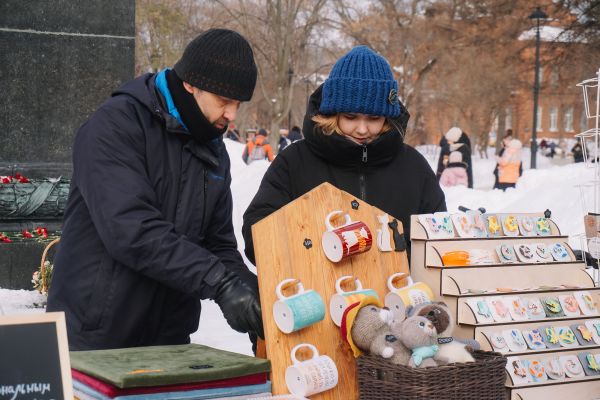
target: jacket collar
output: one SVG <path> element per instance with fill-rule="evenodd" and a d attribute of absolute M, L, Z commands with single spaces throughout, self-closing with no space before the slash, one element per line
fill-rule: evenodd
<path fill-rule="evenodd" d="M 126 83 L 112 93 L 112 96 L 126 95 L 131 97 L 144 106 L 157 118 L 162 121 L 168 133 L 178 136 L 182 141 L 186 142 L 185 147 L 196 157 L 202 161 L 213 167 L 218 167 L 220 162 L 220 154 L 224 151 L 224 145 L 221 138 L 214 139 L 210 142 L 202 144 L 193 140 L 190 134 L 180 122 L 173 115 L 169 113 L 166 99 L 161 93 L 156 84 L 156 79 L 158 74 L 145 74 Z"/>
<path fill-rule="evenodd" d="M 367 145 L 359 145 L 337 134 L 325 135 L 317 125 L 312 121 L 312 117 L 318 113 L 322 95 L 322 85 L 310 97 L 303 125 L 305 140 L 311 151 L 320 157 L 336 165 L 357 167 L 362 166 L 368 167 L 382 165 L 389 163 L 400 153 L 403 147 L 403 138 L 410 115 L 403 106 L 399 117 L 389 120 L 394 129 L 384 133 Z"/>

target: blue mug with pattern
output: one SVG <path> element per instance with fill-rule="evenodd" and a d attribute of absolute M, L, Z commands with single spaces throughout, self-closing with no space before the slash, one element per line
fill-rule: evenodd
<path fill-rule="evenodd" d="M 279 283 L 276 289 L 276 293 L 279 300 L 274 303 L 273 308 L 273 316 L 276 324 L 281 331 L 287 334 L 298 331 L 324 319 L 325 315 L 325 305 L 321 296 L 313 290 L 305 290 L 301 282 L 296 279 L 285 279 Z M 292 286 L 296 286 L 296 293 L 290 296 L 285 296 L 282 292 L 283 289 Z"/>

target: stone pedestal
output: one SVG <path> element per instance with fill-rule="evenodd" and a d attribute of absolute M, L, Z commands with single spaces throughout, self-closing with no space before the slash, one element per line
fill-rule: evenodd
<path fill-rule="evenodd" d="M 107 0 L 79 1 L 58 0 L 50 1 L 2 0 L 0 6 L 0 85 L 2 91 L 0 98 L 0 175 L 15 169 L 29 177 L 47 177 L 49 173 L 70 177 L 71 147 L 76 130 L 109 94 L 122 83 L 132 78 L 134 74 L 135 22 L 135 0 L 111 1 Z M 48 172 L 43 167 L 43 163 L 50 163 Z"/>

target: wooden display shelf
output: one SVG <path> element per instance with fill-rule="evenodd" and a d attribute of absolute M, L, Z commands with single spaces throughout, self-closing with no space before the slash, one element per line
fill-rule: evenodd
<path fill-rule="evenodd" d="M 444 270 L 467 269 L 475 269 L 495 267 L 506 267 L 540 265 L 545 265 L 550 266 L 559 264 L 562 265 L 580 265 L 582 260 L 575 260 L 577 261 L 561 262 L 555 262 L 557 261 L 542 263 L 506 263 L 484 264 L 478 264 L 463 266 L 451 266 L 429 265 L 425 266 L 425 268 Z"/>
<path fill-rule="evenodd" d="M 430 238 L 425 228 L 418 219 L 417 215 L 413 215 L 411 218 L 411 241 L 416 241 L 439 242 L 468 240 L 477 241 L 481 241 L 482 239 L 491 240 L 498 240 L 510 238 L 528 239 L 553 238 L 569 238 L 561 234 L 560 230 L 554 221 L 550 218 L 551 235 L 545 236 L 518 236 L 516 237 L 504 236 L 488 238 L 466 238 L 457 236 L 455 231 L 455 237 L 451 238 Z M 538 217 L 543 217 L 544 213 L 517 213 L 521 216 L 525 215 L 533 218 Z M 492 213 L 495 215 L 506 215 L 511 213 Z"/>
<path fill-rule="evenodd" d="M 571 264 L 556 263 L 548 265 L 534 264 L 507 267 L 503 266 L 492 267 L 475 270 L 448 268 L 441 270 L 440 277 L 440 295 L 446 295 L 459 296 L 469 289 L 492 291 L 498 288 L 534 288 L 542 286 L 557 287 L 568 283 L 569 286 L 586 287 L 594 287 L 594 280 L 586 271 L 585 265 L 581 263 Z M 570 289 L 576 291 L 586 289 Z M 506 292 L 510 294 L 515 292 Z"/>
<path fill-rule="evenodd" d="M 450 239 L 440 242 L 434 239 L 428 240 L 425 246 L 425 250 L 427 254 L 425 265 L 430 268 L 435 267 L 445 267 L 442 261 L 442 257 L 445 253 L 460 250 L 485 250 L 491 252 L 497 262 L 493 264 L 481 264 L 470 265 L 469 268 L 478 267 L 485 267 L 490 265 L 503 266 L 509 266 L 517 264 L 536 265 L 577 262 L 574 252 L 569 245 L 567 236 L 559 236 L 555 237 L 549 236 L 521 237 L 505 237 L 478 239 L 457 238 L 459 239 Z M 529 263 L 524 262 L 514 263 L 502 263 L 496 253 L 496 247 L 502 244 L 513 245 L 524 243 L 531 244 L 542 243 L 549 245 L 560 243 L 564 245 L 569 254 L 570 260 L 566 262 L 556 261 L 537 262 L 533 261 Z M 446 266 L 452 268 L 458 267 Z"/>
<path fill-rule="evenodd" d="M 596 381 L 600 381 L 600 375 L 584 376 L 585 377 L 571 378 L 565 377 L 564 379 L 558 380 L 547 379 L 547 381 L 522 384 L 514 384 L 511 375 L 507 373 L 506 386 L 510 388 L 523 388 L 538 387 L 551 386 L 569 383 Z M 557 356 L 575 355 L 576 356 L 583 352 L 588 352 L 584 349 L 581 350 L 577 349 L 569 349 L 572 351 L 566 351 L 560 352 Z M 537 359 L 539 360 L 548 356 L 539 357 L 532 354 L 530 355 L 519 356 L 520 359 L 525 360 Z M 600 394 L 600 384 L 598 384 L 598 390 L 597 394 Z"/>
<path fill-rule="evenodd" d="M 350 275 L 360 279 L 364 289 L 371 288 L 383 299 L 387 291 L 386 283 L 389 276 L 397 272 L 408 272 L 408 262 L 406 252 L 381 252 L 376 245 L 377 229 L 381 226 L 376 217 L 384 212 L 329 184 L 324 183 L 253 225 L 252 230 L 254 241 L 267 356 L 271 362 L 272 393 L 276 395 L 288 393 L 285 377 L 285 370 L 291 363 L 290 352 L 293 347 L 302 343 L 314 344 L 320 354 L 330 356 L 337 366 L 339 374 L 338 386 L 328 391 L 314 395 L 310 399 L 327 400 L 358 400 L 358 383 L 356 375 L 356 361 L 348 344 L 342 339 L 339 328 L 332 322 L 329 310 L 330 298 L 336 293 L 335 282 L 340 277 Z M 278 300 L 274 289 L 283 279 L 298 278 L 306 290 L 312 289 L 320 294 L 325 304 L 325 319 L 297 332 L 285 334 L 278 329 L 273 318 L 273 304 Z M 321 237 L 326 230 L 325 217 L 334 210 L 342 210 L 350 215 L 353 221 L 362 221 L 368 226 L 373 236 L 373 242 L 370 250 L 336 263 L 329 262 L 321 246 Z M 358 210 L 351 207 L 354 202 L 358 202 Z M 402 233 L 402 225 L 399 221 L 398 230 Z M 305 358 L 307 354 L 299 354 L 299 359 Z"/>
<path fill-rule="evenodd" d="M 444 296 L 459 298 L 487 297 L 496 296 L 503 296 L 529 294 L 557 293 L 573 292 L 580 291 L 599 291 L 600 287 L 592 287 L 570 288 L 560 288 L 555 288 L 532 289 L 528 290 L 514 290 L 510 292 L 490 292 L 475 294 L 477 293 L 466 293 L 457 295 L 453 294 L 444 293 Z"/>
<path fill-rule="evenodd" d="M 512 388 L 509 400 L 549 400 L 553 399 L 584 400 L 600 399 L 600 383 L 596 380 L 582 380 L 566 381 L 556 381 L 555 385 L 536 386 Z M 552 397 L 548 396 L 551 392 Z"/>
<path fill-rule="evenodd" d="M 600 314 L 587 316 L 582 314 L 582 315 L 570 317 L 569 316 L 561 317 L 553 317 L 535 320 L 516 321 L 512 320 L 500 322 L 481 323 L 477 321 L 475 312 L 470 308 L 466 301 L 466 298 L 458 298 L 458 312 L 456 320 L 459 325 L 464 325 L 474 327 L 494 326 L 511 325 L 520 325 L 532 323 L 537 323 L 542 324 L 554 321 L 568 321 L 584 319 L 600 319 Z M 598 291 L 595 292 L 596 304 L 600 298 L 598 295 Z M 538 297 L 533 295 L 522 295 L 523 298 Z M 513 294 L 504 294 L 497 297 L 509 297 Z"/>
<path fill-rule="evenodd" d="M 504 353 L 505 356 L 517 356 L 531 354 L 538 354 L 558 352 L 581 349 L 582 351 L 592 349 L 600 349 L 600 344 L 594 343 L 587 345 L 581 345 L 569 348 L 564 347 L 548 349 L 532 350 L 529 349 L 522 352 L 512 352 Z M 494 350 L 490 340 L 490 334 L 501 331 L 497 326 L 489 326 L 487 327 L 477 327 L 475 330 L 475 338 L 481 345 L 482 350 L 491 351 L 497 351 Z M 535 329 L 541 326 L 549 326 L 556 327 L 566 325 L 558 321 L 553 321 L 537 320 L 535 321 L 526 321 L 527 323 L 520 324 L 518 327 L 519 331 Z M 568 325 L 572 325 L 576 323 L 584 323 L 589 320 L 593 319 L 597 319 L 600 317 L 585 317 L 569 321 Z"/>

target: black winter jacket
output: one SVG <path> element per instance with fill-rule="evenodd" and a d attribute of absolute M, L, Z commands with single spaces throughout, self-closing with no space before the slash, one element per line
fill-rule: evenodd
<path fill-rule="evenodd" d="M 382 135 L 368 145 L 361 146 L 337 134 L 323 135 L 311 119 L 318 111 L 321 99 L 321 87 L 312 94 L 304 120 L 305 139 L 292 144 L 276 157 L 264 176 L 258 191 L 244 215 L 243 232 L 246 256 L 254 263 L 254 252 L 250 226 L 324 182 L 328 182 L 381 209 L 402 222 L 406 238 L 409 244 L 410 215 L 446 210 L 444 194 L 439 185 L 433 171 L 423 156 L 413 148 L 403 143 L 403 137 L 409 117 L 405 108 L 398 119 L 391 121 L 395 129 Z"/>
<path fill-rule="evenodd" d="M 70 193 L 65 213 L 62 238 L 55 260 L 55 270 L 48 301 L 48 311 L 65 311 L 70 348 L 75 350 L 189 343 L 189 334 L 197 330 L 201 310 L 200 299 L 213 296 L 214 287 L 227 268 L 243 274 L 248 272 L 238 251 L 231 221 L 230 161 L 221 138 L 202 146 L 165 110 L 163 98 L 155 86 L 155 75 L 146 74 L 125 84 L 93 114 L 78 131 L 73 148 L 73 174 Z"/>

